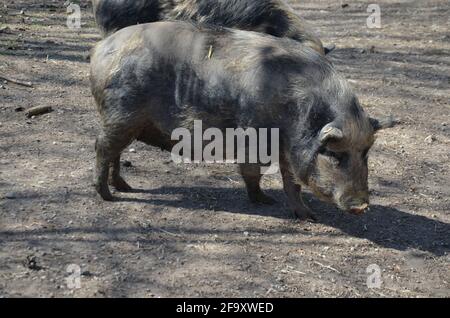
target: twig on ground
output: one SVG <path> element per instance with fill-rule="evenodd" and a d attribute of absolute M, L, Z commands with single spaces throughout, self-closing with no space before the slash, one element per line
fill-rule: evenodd
<path fill-rule="evenodd" d="M 164 233 L 174 236 L 178 237 L 181 235 L 174 233 L 170 232 L 161 228 L 155 228 L 154 226 L 154 229 L 158 230 Z"/>
<path fill-rule="evenodd" d="M 26 111 L 26 116 L 29 118 L 36 116 L 42 115 L 53 111 L 53 110 L 51 106 L 37 106 L 31 108 Z"/>
<path fill-rule="evenodd" d="M 10 82 L 19 85 L 29 87 L 33 87 L 33 83 L 32 82 L 17 80 L 18 79 L 13 79 L 4 75 L 0 75 L 0 79 L 7 80 L 5 81 Z"/>
<path fill-rule="evenodd" d="M 239 184 L 239 182 L 232 179 L 228 177 L 227 178 L 230 182 L 235 184 Z"/>
<path fill-rule="evenodd" d="M 340 274 L 340 273 L 341 272 L 336 269 L 330 266 L 322 264 L 322 263 L 315 261 L 314 263 L 324 268 L 330 269 L 331 270 Z"/>

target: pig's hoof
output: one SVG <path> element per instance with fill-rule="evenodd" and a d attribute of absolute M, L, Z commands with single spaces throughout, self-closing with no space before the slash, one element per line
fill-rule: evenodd
<path fill-rule="evenodd" d="M 325 55 L 327 55 L 331 53 L 336 49 L 336 45 L 333 44 L 325 47 L 324 48 Z"/>
<path fill-rule="evenodd" d="M 318 220 L 315 214 L 311 212 L 310 212 L 307 217 L 307 220 L 313 223 L 316 223 Z"/>
<path fill-rule="evenodd" d="M 96 190 L 97 192 L 104 201 L 114 201 L 114 198 L 111 193 L 107 187 L 105 188 L 97 186 L 96 185 Z"/>
<path fill-rule="evenodd" d="M 100 196 L 104 201 L 108 201 L 110 202 L 114 201 L 114 198 L 110 192 L 108 190 L 107 194 L 106 192 L 102 193 L 99 192 Z"/>
<path fill-rule="evenodd" d="M 254 194 L 250 196 L 250 199 L 252 203 L 258 203 L 268 205 L 272 205 L 276 203 L 277 203 L 277 201 L 269 196 L 263 193 L 263 192 L 259 192 L 261 193 Z"/>
<path fill-rule="evenodd" d="M 315 214 L 308 208 L 304 208 L 302 209 L 296 209 L 294 210 L 294 214 L 297 219 L 301 221 L 309 221 L 314 223 L 318 220 Z"/>
<path fill-rule="evenodd" d="M 114 187 L 117 191 L 122 192 L 130 192 L 133 190 L 131 186 L 127 184 L 127 183 L 123 178 L 119 177 L 120 178 L 116 178 L 110 181 L 110 185 Z"/>

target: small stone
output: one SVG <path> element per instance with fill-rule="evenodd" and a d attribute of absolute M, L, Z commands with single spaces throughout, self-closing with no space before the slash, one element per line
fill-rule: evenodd
<path fill-rule="evenodd" d="M 37 259 L 35 256 L 31 255 L 29 256 L 27 256 L 26 260 L 25 265 L 27 268 L 32 270 L 39 271 L 44 268 L 38 265 Z"/>
<path fill-rule="evenodd" d="M 123 166 L 128 168 L 131 167 L 132 167 L 132 163 L 129 161 L 125 160 L 123 163 Z"/>
<path fill-rule="evenodd" d="M 17 194 L 12 192 L 8 193 L 5 195 L 6 200 L 7 199 L 15 199 L 17 198 Z"/>
<path fill-rule="evenodd" d="M 93 273 L 92 273 L 89 271 L 84 271 L 80 274 L 85 277 L 90 277 L 94 276 Z"/>
<path fill-rule="evenodd" d="M 130 151 L 128 152 L 132 153 L 136 153 L 136 149 L 132 148 L 128 150 Z"/>
<path fill-rule="evenodd" d="M 429 144 L 432 144 L 435 140 L 436 142 L 436 137 L 432 135 L 429 135 L 431 136 L 426 137 L 424 141 Z"/>
<path fill-rule="evenodd" d="M 249 232 L 245 231 L 247 232 L 242 233 L 244 234 L 244 236 L 248 237 L 249 236 Z"/>

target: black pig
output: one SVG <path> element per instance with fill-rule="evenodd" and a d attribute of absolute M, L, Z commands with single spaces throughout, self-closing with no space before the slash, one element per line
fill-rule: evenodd
<path fill-rule="evenodd" d="M 102 121 L 102 131 L 96 140 L 96 189 L 104 200 L 113 200 L 107 181 L 121 192 L 132 189 L 120 175 L 120 153 L 135 139 L 170 151 L 175 142 L 170 139 L 173 130 L 180 127 L 192 129 L 194 120 L 201 120 L 205 128 L 214 127 L 221 129 L 243 127 L 279 129 L 280 141 L 280 165 L 284 186 L 291 208 L 299 218 L 313 218 L 312 214 L 303 202 L 300 195 L 302 185 L 309 186 L 319 198 L 335 203 L 342 209 L 357 214 L 363 213 L 369 207 L 368 174 L 368 153 L 374 142 L 374 133 L 385 126 L 383 122 L 368 117 L 345 80 L 336 71 L 328 60 L 314 50 L 295 41 L 253 32 L 230 29 L 211 29 L 183 22 L 158 22 L 125 28 L 102 41 L 94 48 L 91 57 L 91 86 Z M 257 164 L 241 164 L 240 169 L 252 202 L 273 203 L 260 189 L 261 170 Z"/>

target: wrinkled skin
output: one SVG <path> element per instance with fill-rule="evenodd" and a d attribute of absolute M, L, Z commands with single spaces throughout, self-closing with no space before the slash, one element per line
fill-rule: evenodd
<path fill-rule="evenodd" d="M 285 192 L 291 209 L 301 219 L 314 219 L 314 215 L 304 203 L 301 196 L 301 186 L 309 186 L 319 198 L 337 204 L 341 209 L 357 214 L 363 213 L 369 205 L 367 155 L 374 141 L 374 133 L 387 125 L 368 117 L 344 79 L 338 75 L 329 61 L 315 51 L 296 42 L 247 31 L 205 28 L 182 22 L 160 22 L 125 28 L 99 43 L 93 51 L 91 58 L 91 86 L 102 121 L 102 130 L 96 142 L 97 157 L 95 182 L 97 191 L 104 200 L 113 200 L 107 182 L 122 192 L 132 189 L 120 175 L 120 154 L 134 139 L 170 151 L 174 144 L 170 137 L 174 129 L 181 127 L 192 129 L 194 120 L 202 120 L 204 129 L 215 127 L 223 131 L 227 128 L 278 128 L 280 132 L 280 164 Z M 264 194 L 260 187 L 261 173 L 258 164 L 247 164 L 239 166 L 251 201 L 257 203 L 271 204 L 275 201 Z"/>
<path fill-rule="evenodd" d="M 278 37 L 285 37 L 293 39 L 307 45 L 322 54 L 328 54 L 334 47 L 324 48 L 322 42 L 300 17 L 282 0 L 172 0 L 93 0 L 94 13 L 97 24 L 105 36 L 125 27 L 133 25 L 166 20 L 180 20 L 259 32 L 268 34 Z"/>

